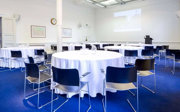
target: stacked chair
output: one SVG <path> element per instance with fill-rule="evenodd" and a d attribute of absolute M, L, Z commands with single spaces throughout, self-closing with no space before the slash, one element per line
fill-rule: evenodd
<path fill-rule="evenodd" d="M 41 94 L 46 91 L 42 90 L 44 91 L 41 90 L 46 88 L 44 87 L 48 87 L 50 86 L 45 86 L 45 82 L 49 82 L 47 81 L 51 80 L 51 75 L 46 72 L 45 74 L 45 72 L 41 72 L 39 69 L 38 65 L 36 64 L 29 63 L 25 63 L 25 68 L 26 66 L 25 72 L 24 87 L 24 96 L 25 100 L 29 100 L 27 99 L 37 96 L 37 108 L 40 109 L 45 106 L 51 103 L 51 101 L 44 104 L 40 104 L 40 94 Z M 30 95 L 26 96 L 26 92 L 27 84 L 30 85 L 28 84 L 33 84 L 33 89 L 35 93 Z M 34 90 L 34 86 L 35 84 L 39 86 L 35 89 Z M 42 86 L 41 88 L 41 84 L 44 84 L 43 88 Z"/>

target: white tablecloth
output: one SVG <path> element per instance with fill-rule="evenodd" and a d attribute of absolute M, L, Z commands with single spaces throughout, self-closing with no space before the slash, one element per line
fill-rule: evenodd
<path fill-rule="evenodd" d="M 144 47 L 140 47 L 126 46 L 107 46 L 106 45 L 105 50 L 119 50 L 120 53 L 124 56 L 125 49 L 126 50 L 137 50 L 138 51 L 138 55 L 140 58 L 141 54 L 143 48 L 144 50 Z"/>
<path fill-rule="evenodd" d="M 7 61 L 5 61 L 1 63 L 0 64 L 1 67 L 11 67 L 13 68 L 24 67 L 24 62 L 21 62 L 19 65 L 19 62 L 10 60 L 11 56 L 11 51 L 21 51 L 22 53 L 22 57 L 25 59 L 27 59 L 28 56 L 35 57 L 34 50 L 37 49 L 44 49 L 44 47 L 9 47 L 7 48 L 1 48 L 0 51 L 0 57 L 2 57 L 8 59 L 8 63 Z"/>
<path fill-rule="evenodd" d="M 141 47 L 145 48 L 145 46 L 153 46 L 155 49 L 157 45 L 151 44 L 128 44 L 128 46 L 130 46 Z"/>
<path fill-rule="evenodd" d="M 98 93 L 102 94 L 103 92 L 103 84 L 104 74 L 100 72 L 102 71 L 99 69 L 103 69 L 106 70 L 106 66 L 124 67 L 124 61 L 123 56 L 119 53 L 112 52 L 108 51 L 95 51 L 85 50 L 81 50 L 79 51 L 70 51 L 57 53 L 53 54 L 52 59 L 52 66 L 56 67 L 57 68 L 62 68 L 66 69 L 73 68 L 79 69 L 78 70 L 80 74 L 81 75 L 87 72 L 92 72 L 83 80 L 89 82 L 90 90 L 90 96 L 95 97 L 96 97 L 97 92 Z M 58 93 L 64 94 L 62 93 L 64 92 L 56 90 L 57 94 Z M 82 98 L 84 96 L 84 92 L 82 92 L 81 95 Z M 74 94 L 68 94 L 69 98 L 70 97 Z M 88 89 L 86 88 L 85 88 L 86 90 Z"/>

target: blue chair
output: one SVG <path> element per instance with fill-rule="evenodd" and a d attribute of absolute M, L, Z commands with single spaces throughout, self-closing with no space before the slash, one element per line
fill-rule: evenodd
<path fill-rule="evenodd" d="M 107 67 L 106 72 L 106 77 L 104 81 L 104 91 L 105 101 L 103 101 L 104 105 L 103 104 L 104 110 L 106 112 L 107 106 L 107 99 L 106 90 L 109 89 L 117 90 L 122 91 L 128 91 L 130 92 L 130 90 L 135 89 L 137 90 L 137 112 L 139 109 L 139 102 L 138 87 L 138 82 L 137 71 L 135 67 L 120 68 L 116 67 L 109 67 L 111 66 Z M 130 105 L 132 109 L 136 112 L 135 108 L 134 108 L 128 98 L 127 101 Z M 136 87 L 134 84 L 134 83 L 137 83 Z M 133 95 L 134 93 L 131 92 Z"/>
<path fill-rule="evenodd" d="M 119 50 L 115 50 L 109 49 L 106 51 L 110 51 L 119 53 Z"/>
<path fill-rule="evenodd" d="M 101 49 L 99 44 L 92 44 L 97 47 L 95 48 L 98 50 L 103 50 Z"/>
<path fill-rule="evenodd" d="M 41 71 L 45 71 L 49 70 L 50 71 L 49 69 L 51 68 L 45 65 L 41 63 L 43 62 L 39 62 L 35 63 L 34 59 L 33 58 L 33 57 L 28 56 L 28 59 L 30 64 L 37 64 L 39 68 L 40 71 L 43 72 Z"/>
<path fill-rule="evenodd" d="M 150 50 L 145 49 L 143 50 L 142 50 L 141 54 L 143 57 L 144 58 L 153 58 L 154 53 L 153 50 L 148 49 Z"/>
<path fill-rule="evenodd" d="M 47 104 L 40 105 L 40 93 L 42 93 L 45 91 L 39 91 L 43 88 L 39 87 L 41 86 L 39 85 L 45 82 L 46 82 L 51 79 L 51 76 L 49 74 L 42 72 L 41 73 L 37 64 L 31 64 L 25 63 L 26 69 L 25 73 L 24 86 L 24 96 L 25 100 L 27 100 L 32 97 L 38 95 L 37 102 L 37 108 L 39 109 L 51 103 L 52 102 L 45 103 Z M 26 90 L 27 80 L 30 84 L 34 84 L 32 85 L 36 84 L 38 85 L 37 89 L 37 93 L 31 94 L 33 95 L 26 96 Z M 34 90 L 34 85 L 33 88 Z"/>
<path fill-rule="evenodd" d="M 69 50 L 68 46 L 62 46 L 62 51 L 65 52 L 63 51 L 68 51 Z"/>
<path fill-rule="evenodd" d="M 81 50 L 82 48 L 82 46 L 75 46 L 75 48 L 73 49 L 77 50 Z"/>
<path fill-rule="evenodd" d="M 23 72 L 22 68 L 22 64 L 21 66 L 22 62 L 24 65 L 24 58 L 22 56 L 22 52 L 20 51 L 11 51 L 11 56 L 10 60 L 12 61 L 10 61 L 11 63 L 10 67 L 11 65 L 10 70 L 12 70 L 13 66 L 12 67 L 13 61 L 14 61 L 18 63 L 20 68 L 21 68 L 21 72 Z"/>
<path fill-rule="evenodd" d="M 138 56 L 138 50 L 126 50 L 124 51 L 125 59 L 125 63 L 130 65 L 134 65 L 134 60 L 136 60 Z"/>
<path fill-rule="evenodd" d="M 45 53 L 44 49 L 35 49 L 34 52 L 35 56 L 34 59 L 40 62 L 41 60 L 44 56 L 44 51 Z M 43 60 L 42 62 L 44 62 Z"/>
<path fill-rule="evenodd" d="M 92 49 L 92 48 L 91 44 L 86 44 L 85 47 L 90 50 Z"/>
<path fill-rule="evenodd" d="M 102 44 L 103 49 L 104 47 L 109 46 L 109 44 Z"/>
<path fill-rule="evenodd" d="M 173 71 L 173 75 L 175 73 L 176 63 L 180 63 L 180 50 L 174 50 L 174 54 L 175 58 L 174 58 Z"/>
<path fill-rule="evenodd" d="M 155 48 L 152 46 L 145 46 L 145 50 L 153 50 Z"/>
<path fill-rule="evenodd" d="M 137 59 L 135 63 L 136 68 L 138 72 L 138 76 L 145 77 L 147 77 L 151 75 L 154 75 L 154 90 L 152 90 L 144 85 L 142 83 L 142 78 L 141 81 L 141 86 L 146 89 L 153 93 L 155 93 L 156 89 L 156 81 L 155 66 L 155 59 L 153 58 L 151 59 Z"/>
<path fill-rule="evenodd" d="M 55 84 L 57 85 L 53 85 L 52 90 L 52 97 L 51 97 L 53 100 L 53 91 L 54 89 L 58 89 L 66 93 L 75 93 L 79 94 L 79 109 L 78 111 L 80 112 L 80 91 L 82 91 L 82 88 L 86 86 L 87 86 L 88 90 L 88 95 L 89 93 L 89 86 L 88 82 L 81 82 L 80 79 L 79 73 L 77 69 L 61 69 L 54 67 L 52 67 L 53 77 L 53 82 L 57 83 Z M 67 103 L 69 99 L 66 100 L 66 101 L 61 104 L 58 108 L 54 110 L 53 107 L 53 101 L 51 104 L 51 112 L 55 112 L 56 111 L 60 108 L 66 103 Z M 91 107 L 90 96 L 89 97 L 89 107 L 87 111 L 89 111 Z M 87 73 L 81 76 L 84 76 L 80 78 L 82 78 L 88 75 L 89 73 L 87 72 Z"/>

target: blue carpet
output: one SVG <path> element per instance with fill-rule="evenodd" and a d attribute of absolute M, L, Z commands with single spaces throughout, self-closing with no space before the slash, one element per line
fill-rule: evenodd
<path fill-rule="evenodd" d="M 157 59 L 156 63 L 156 67 L 157 89 L 157 93 L 153 94 L 145 89 L 139 86 L 139 102 L 140 112 L 180 112 L 180 64 L 176 64 L 176 71 L 174 75 L 171 73 L 172 63 L 167 63 L 168 67 L 165 68 L 163 59 L 159 62 Z M 50 105 L 48 105 L 39 110 L 33 105 L 36 105 L 36 97 L 31 98 L 28 100 L 23 100 L 24 88 L 24 72 L 21 72 L 19 68 L 15 70 L 11 71 L 0 72 L 0 112 L 50 112 Z M 122 92 L 113 93 L 107 92 L 107 101 L 108 99 L 107 108 L 108 112 L 133 112 L 126 100 L 128 98 L 136 108 L 136 97 L 133 97 L 129 92 L 121 91 Z M 73 98 L 61 108 L 57 112 L 78 112 L 78 95 L 71 97 Z M 102 97 L 99 93 L 96 98 L 91 98 L 92 107 L 90 112 L 103 112 L 102 101 L 101 103 Z M 51 90 L 41 94 L 40 99 L 42 104 L 50 100 L 51 94 Z M 88 107 L 88 95 L 84 95 L 86 96 L 81 100 L 81 112 L 85 112 Z M 153 76 L 143 78 L 143 84 L 149 86 L 147 87 L 153 88 Z M 54 107 L 56 107 L 66 100 L 63 95 L 59 96 L 60 98 L 54 102 Z M 27 88 L 27 94 L 32 94 L 31 88 Z M 132 91 L 135 93 L 137 91 Z"/>

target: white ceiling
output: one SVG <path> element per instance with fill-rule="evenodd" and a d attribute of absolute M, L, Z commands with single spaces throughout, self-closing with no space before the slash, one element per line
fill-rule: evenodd
<path fill-rule="evenodd" d="M 106 8 L 107 7 L 115 5 L 123 5 L 130 2 L 136 1 L 138 0 L 84 0 L 89 3 L 97 6 Z"/>

